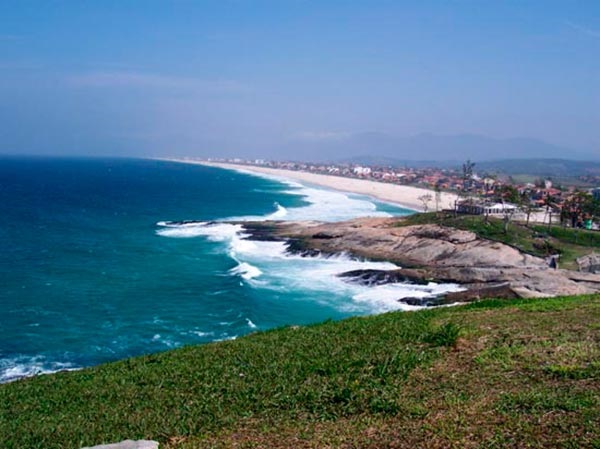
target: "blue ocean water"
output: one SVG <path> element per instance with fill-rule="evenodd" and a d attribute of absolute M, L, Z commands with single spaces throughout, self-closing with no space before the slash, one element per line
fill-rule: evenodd
<path fill-rule="evenodd" d="M 391 264 L 357 261 L 344 256 L 329 258 L 305 258 L 287 255 L 283 244 L 275 242 L 254 242 L 244 239 L 243 228 L 221 222 L 228 219 L 312 219 L 339 220 L 362 215 L 408 214 L 408 210 L 360 197 L 212 167 L 153 160 L 105 159 L 16 158 L 0 157 L 0 202 L 3 214 L 0 238 L 0 383 L 31 374 L 82 367 L 185 345 L 232 338 L 251 332 L 288 324 L 303 324 L 402 307 L 395 299 L 402 296 L 428 295 L 452 285 L 420 287 L 398 285 L 369 288 L 345 283 L 334 275 L 355 268 L 370 266 L 393 268 Z M 207 224 L 169 225 L 167 221 L 200 220 Z"/>

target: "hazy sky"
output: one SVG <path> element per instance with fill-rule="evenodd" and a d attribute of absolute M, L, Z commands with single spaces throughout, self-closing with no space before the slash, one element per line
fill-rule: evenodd
<path fill-rule="evenodd" d="M 421 1 L 285 1 L 157 1 L 143 0 L 53 1 L 3 0 L 0 4 L 0 153 L 127 155 L 258 155 L 289 144 L 343 138 L 354 133 L 373 131 L 405 136 L 426 132 L 438 134 L 476 133 L 496 137 L 529 137 L 588 151 L 600 150 L 600 1 Z"/>

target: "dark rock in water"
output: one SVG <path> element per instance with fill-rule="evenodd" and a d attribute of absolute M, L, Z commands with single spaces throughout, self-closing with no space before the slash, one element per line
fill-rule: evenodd
<path fill-rule="evenodd" d="M 365 269 L 363 270 L 353 270 L 339 274 L 338 277 L 344 278 L 348 282 L 354 283 L 365 286 L 382 285 L 392 283 L 398 283 L 417 284 L 424 285 L 429 283 L 421 277 L 416 275 L 414 271 L 401 269 L 395 270 L 387 270 Z"/>
<path fill-rule="evenodd" d="M 402 298 L 398 300 L 399 302 L 414 306 L 427 307 L 433 307 L 452 303 L 447 301 L 443 296 L 434 296 L 432 297 L 419 298 L 417 297 L 410 297 Z"/>
<path fill-rule="evenodd" d="M 276 228 L 269 222 L 234 222 L 235 224 L 239 224 L 243 226 L 244 231 L 243 232 L 247 235 L 246 239 L 254 240 L 259 241 L 283 241 L 287 240 L 287 239 L 278 235 L 275 231 Z"/>
<path fill-rule="evenodd" d="M 447 303 L 464 302 L 469 302 L 482 299 L 493 298 L 518 298 L 519 296 L 512 289 L 509 282 L 503 282 L 503 283 L 492 285 L 482 285 L 474 286 L 464 291 L 448 293 L 444 295 L 444 299 Z"/>
<path fill-rule="evenodd" d="M 304 258 L 308 257 L 312 257 L 329 256 L 328 254 L 324 254 L 320 251 L 315 249 L 295 250 L 289 250 L 289 247 L 286 253 L 288 253 L 286 254 L 299 256 Z"/>
<path fill-rule="evenodd" d="M 208 222 L 196 220 L 182 220 L 180 221 L 167 221 L 163 223 L 168 226 L 172 226 L 191 225 L 208 225 L 216 223 L 214 222 Z"/>
<path fill-rule="evenodd" d="M 511 289 L 509 281 L 504 283 L 492 285 L 476 285 L 472 286 L 466 290 L 458 292 L 452 292 L 432 297 L 420 298 L 412 297 L 402 298 L 397 301 L 414 306 L 423 306 L 427 307 L 444 305 L 462 302 L 470 302 L 482 299 L 493 298 L 519 298 L 518 294 Z"/>
<path fill-rule="evenodd" d="M 293 255 L 298 255 L 302 257 L 316 257 L 326 255 L 330 255 L 329 253 L 325 253 L 318 249 L 312 248 L 308 246 L 304 240 L 300 239 L 291 239 L 287 241 L 287 253 Z"/>
<path fill-rule="evenodd" d="M 342 236 L 341 234 L 334 234 L 323 232 L 319 232 L 317 233 L 312 235 L 312 238 L 315 239 L 333 239 L 338 238 Z"/>

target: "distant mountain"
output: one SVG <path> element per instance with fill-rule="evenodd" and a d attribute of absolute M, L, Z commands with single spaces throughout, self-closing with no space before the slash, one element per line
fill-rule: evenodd
<path fill-rule="evenodd" d="M 371 158 L 392 159 L 400 161 L 438 161 L 459 162 L 467 159 L 476 160 L 496 160 L 533 158 L 546 159 L 593 160 L 600 161 L 600 154 L 575 150 L 547 143 L 539 140 L 526 138 L 499 139 L 473 134 L 447 135 L 421 134 L 409 137 L 397 137 L 377 131 L 336 136 L 325 135 L 323 139 L 296 139 L 279 148 L 276 155 L 282 159 L 289 159 L 288 155 L 294 154 L 301 160 L 326 161 L 357 160 Z"/>
<path fill-rule="evenodd" d="M 339 162 L 361 165 L 385 167 L 400 167 L 423 168 L 455 168 L 461 165 L 462 162 L 456 161 L 444 161 L 422 160 L 418 160 L 398 159 L 390 157 L 378 156 L 355 156 L 357 157 L 346 158 L 336 161 Z"/>
<path fill-rule="evenodd" d="M 480 172 L 484 171 L 492 173 L 503 173 L 511 175 L 522 174 L 526 174 L 543 177 L 575 177 L 583 175 L 600 175 L 600 162 L 590 161 L 579 161 L 560 159 L 512 159 L 507 160 L 480 162 L 476 164 L 476 171 Z"/>
<path fill-rule="evenodd" d="M 584 175 L 600 175 L 600 161 L 584 161 L 560 159 L 511 159 L 491 161 L 480 161 L 474 158 L 472 160 L 475 164 L 475 172 L 479 174 L 484 173 L 514 175 L 525 174 L 542 177 L 576 177 Z M 345 159 L 344 162 L 363 165 L 420 168 L 431 167 L 460 169 L 463 161 L 415 161 L 373 156 L 358 157 Z"/>

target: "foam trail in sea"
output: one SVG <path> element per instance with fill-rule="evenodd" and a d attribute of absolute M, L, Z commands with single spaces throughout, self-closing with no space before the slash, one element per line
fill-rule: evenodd
<path fill-rule="evenodd" d="M 392 214 L 378 210 L 374 199 L 364 195 L 352 194 L 323 187 L 316 187 L 308 186 L 281 176 L 251 171 L 243 168 L 237 168 L 233 170 L 247 175 L 275 181 L 290 187 L 283 193 L 301 196 L 310 205 L 299 208 L 290 208 L 283 216 L 278 216 L 279 210 L 267 218 L 274 220 L 285 218 L 287 220 L 309 220 L 342 221 L 361 216 L 373 216 L 386 217 Z M 265 219 L 265 217 L 236 217 L 254 220 Z M 394 204 L 377 200 L 377 202 L 391 206 L 400 207 Z"/>
<path fill-rule="evenodd" d="M 367 197 L 356 196 L 331 190 L 294 185 L 282 193 L 299 196 L 308 204 L 302 207 L 292 207 L 286 208 L 277 203 L 274 203 L 275 211 L 265 216 L 249 216 L 229 217 L 228 219 L 234 221 L 291 220 L 289 221 L 303 220 L 343 221 L 362 216 L 387 217 L 392 215 L 382 211 L 378 211 L 375 203 Z"/>

